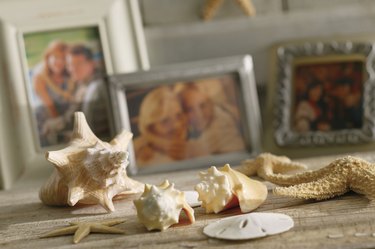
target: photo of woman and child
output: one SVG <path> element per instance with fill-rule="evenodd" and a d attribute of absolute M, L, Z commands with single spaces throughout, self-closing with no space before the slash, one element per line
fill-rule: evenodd
<path fill-rule="evenodd" d="M 330 131 L 348 129 L 357 129 L 362 127 L 363 121 L 363 98 L 364 66 L 364 61 L 347 61 L 349 62 L 326 63 L 299 65 L 295 68 L 294 90 L 295 94 L 293 124 L 294 130 L 298 132 L 321 131 Z"/>
<path fill-rule="evenodd" d="M 219 77 L 197 80 L 189 82 L 181 82 L 144 89 L 131 90 L 126 92 L 130 116 L 132 132 L 134 133 L 134 146 L 137 165 L 142 168 L 170 162 L 184 160 L 216 154 L 222 154 L 241 151 L 245 151 L 245 144 L 240 117 L 240 111 L 238 93 L 235 82 L 235 77 L 227 75 Z"/>
<path fill-rule="evenodd" d="M 35 117 L 40 147 L 45 147 L 67 143 L 70 139 L 73 126 L 73 116 L 75 111 L 83 111 L 91 128 L 101 138 L 109 138 L 109 127 L 107 111 L 103 99 L 103 78 L 105 71 L 99 35 L 97 28 L 81 28 L 66 30 L 28 34 L 24 35 L 26 54 L 29 70 L 32 110 Z"/>

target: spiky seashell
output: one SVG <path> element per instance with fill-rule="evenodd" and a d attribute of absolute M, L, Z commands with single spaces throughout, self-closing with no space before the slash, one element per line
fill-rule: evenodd
<path fill-rule="evenodd" d="M 186 201 L 184 193 L 175 189 L 174 184 L 170 184 L 167 180 L 158 186 L 146 184 L 142 195 L 139 199 L 134 201 L 137 211 L 138 218 L 142 224 L 144 224 L 149 231 L 154 230 L 159 230 L 163 231 L 172 225 L 178 223 L 181 210 L 183 209 L 192 224 L 195 222 L 194 211 Z"/>
<path fill-rule="evenodd" d="M 258 208 L 265 200 L 268 192 L 266 186 L 259 181 L 253 180 L 242 174 L 230 168 L 229 164 L 227 164 L 218 170 L 214 165 L 206 171 L 208 172 L 200 172 L 201 182 L 196 185 L 195 189 L 199 194 L 199 200 L 202 201 L 202 207 L 206 209 L 206 213 L 217 213 L 223 210 L 240 205 L 241 212 L 246 213 Z"/>
<path fill-rule="evenodd" d="M 118 135 L 109 143 L 104 142 L 96 137 L 87 124 L 84 114 L 80 112 L 76 112 L 74 116 L 75 120 L 72 139 L 68 147 L 61 150 L 48 152 L 46 154 L 46 159 L 55 165 L 55 170 L 49 179 L 40 189 L 39 196 L 43 203 L 50 205 L 68 205 L 73 206 L 78 203 L 85 204 L 100 204 L 108 211 L 114 211 L 113 198 L 119 199 L 131 194 L 139 193 L 142 191 L 144 184 L 131 179 L 126 175 L 126 168 L 128 164 L 128 154 L 126 151 L 128 144 L 132 137 L 131 133 L 125 130 Z"/>

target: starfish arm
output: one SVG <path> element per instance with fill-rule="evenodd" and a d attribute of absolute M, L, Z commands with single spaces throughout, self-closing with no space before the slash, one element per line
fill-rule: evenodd
<path fill-rule="evenodd" d="M 123 223 L 127 220 L 125 219 L 114 219 L 116 220 L 106 221 L 100 222 L 100 224 L 107 226 L 112 226 Z"/>
<path fill-rule="evenodd" d="M 56 230 L 53 231 L 45 234 L 40 237 L 42 238 L 54 237 L 56 236 L 65 235 L 74 234 L 78 227 L 76 224 L 75 226 L 71 226 Z"/>
<path fill-rule="evenodd" d="M 124 234 L 125 232 L 124 230 L 113 227 L 111 227 L 99 224 L 93 224 L 91 227 L 91 231 L 97 233 L 105 233 L 120 234 Z"/>
<path fill-rule="evenodd" d="M 208 20 L 212 18 L 216 11 L 223 2 L 223 0 L 206 0 L 206 3 L 203 10 L 203 18 L 204 20 Z"/>
<path fill-rule="evenodd" d="M 288 187 L 276 187 L 273 192 L 277 195 L 287 196 L 296 198 L 307 199 L 311 199 L 322 200 L 334 197 L 335 196 L 341 195 L 348 191 L 349 187 L 347 181 L 347 177 L 345 174 L 339 175 L 335 172 L 333 172 L 315 181 L 300 184 Z"/>
<path fill-rule="evenodd" d="M 74 238 L 73 236 L 73 241 L 75 244 L 78 243 L 85 237 L 90 233 L 90 225 L 88 224 L 84 224 L 80 225 L 75 233 Z"/>
<path fill-rule="evenodd" d="M 245 13 L 246 15 L 250 16 L 254 16 L 256 14 L 256 10 L 254 6 L 254 5 L 251 0 L 237 0 L 237 2 Z"/>
<path fill-rule="evenodd" d="M 273 169 L 274 173 L 286 173 L 290 171 L 297 170 L 306 170 L 307 168 L 307 166 L 303 164 L 294 162 L 284 163 L 285 162 L 281 162 L 273 165 Z"/>
<path fill-rule="evenodd" d="M 237 170 L 242 173 L 248 176 L 252 176 L 256 175 L 258 170 L 260 166 L 259 163 L 257 163 L 256 159 L 248 159 L 243 161 L 242 161 L 241 165 Z"/>
<path fill-rule="evenodd" d="M 350 188 L 355 192 L 360 193 L 358 194 L 363 194 L 370 200 L 375 200 L 375 173 L 374 168 L 375 166 L 371 165 L 370 167 L 364 168 L 360 168 L 352 169 L 352 173 L 350 181 Z"/>
<path fill-rule="evenodd" d="M 113 219 L 115 220 L 110 220 L 106 221 L 98 222 L 99 224 L 107 226 L 112 226 L 123 223 L 127 220 L 125 219 Z M 78 225 L 83 223 L 80 222 L 69 222 L 69 224 L 74 225 Z"/>
<path fill-rule="evenodd" d="M 308 171 L 310 172 L 305 172 L 292 175 L 274 174 L 275 173 L 267 174 L 262 174 L 261 177 L 270 182 L 279 185 L 284 186 L 288 186 L 310 182 L 316 179 L 321 176 L 323 175 L 318 173 L 314 171 Z"/>
<path fill-rule="evenodd" d="M 256 159 L 250 159 L 243 161 L 239 170 L 242 173 L 249 176 L 257 175 L 265 179 L 270 175 L 274 175 L 278 173 L 285 173 L 294 170 L 305 170 L 307 167 L 304 165 L 299 163 L 293 162 L 288 158 L 283 156 L 276 156 L 272 154 L 268 153 L 263 153 L 258 155 Z"/>
<path fill-rule="evenodd" d="M 268 181 L 278 185 L 287 186 L 305 183 L 311 182 L 328 174 L 333 171 L 336 166 L 336 165 L 332 163 L 326 167 L 314 171 L 310 171 L 299 173 L 292 175 L 287 175 L 270 173 L 266 173 L 258 172 L 262 178 L 263 178 Z"/>

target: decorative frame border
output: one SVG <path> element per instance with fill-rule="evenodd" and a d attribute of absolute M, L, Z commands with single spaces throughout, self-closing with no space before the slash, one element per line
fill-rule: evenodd
<path fill-rule="evenodd" d="M 370 42 L 331 41 L 329 42 L 307 42 L 302 44 L 286 45 L 278 47 L 276 51 L 277 55 L 277 68 L 276 93 L 274 105 L 274 119 L 275 131 L 274 135 L 277 145 L 282 146 L 309 146 L 332 145 L 355 144 L 370 142 L 374 139 L 375 123 L 375 73 L 374 69 L 375 61 L 375 57 L 374 44 Z M 296 132 L 291 129 L 291 118 L 293 79 L 293 68 L 296 60 L 303 60 L 306 58 L 323 58 L 328 60 L 339 61 L 344 58 L 346 61 L 361 55 L 365 60 L 365 67 L 367 76 L 367 80 L 363 83 L 363 108 L 364 112 L 363 121 L 363 127 L 360 129 L 349 129 L 325 132 L 319 131 L 311 131 L 304 133 L 300 133 Z"/>

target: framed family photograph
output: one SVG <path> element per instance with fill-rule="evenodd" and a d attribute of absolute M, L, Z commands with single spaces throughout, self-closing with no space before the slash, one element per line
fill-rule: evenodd
<path fill-rule="evenodd" d="M 332 41 L 328 42 L 314 42 L 281 46 L 277 48 L 277 66 L 278 72 L 274 91 L 277 93 L 275 97 L 275 141 L 280 146 L 303 146 L 338 145 L 358 144 L 371 142 L 374 138 L 375 118 L 374 94 L 375 78 L 373 66 L 375 62 L 374 57 L 373 43 L 369 42 Z"/>
<path fill-rule="evenodd" d="M 108 74 L 134 71 L 148 67 L 142 33 L 138 30 L 141 25 L 136 1 L 130 0 L 98 0 L 90 1 L 86 0 L 78 2 L 70 0 L 62 1 L 55 1 L 53 5 L 46 0 L 35 2 L 23 3 L 25 11 L 19 14 L 17 0 L 0 4 L 2 35 L 5 71 L 4 81 L 10 94 L 8 101 L 14 110 L 12 122 L 16 130 L 20 152 L 25 161 L 19 164 L 28 165 L 45 165 L 44 154 L 47 150 L 52 150 L 61 148 L 69 142 L 73 126 L 73 114 L 77 111 L 82 111 L 95 134 L 103 140 L 109 140 L 114 133 L 114 126 L 110 116 L 108 94 L 104 82 Z M 15 14 L 23 16 L 22 22 Z"/>
<path fill-rule="evenodd" d="M 24 45 L 29 78 L 27 86 L 33 123 L 37 146 L 41 149 L 68 143 L 70 139 L 73 126 L 73 116 L 76 111 L 84 112 L 89 125 L 98 137 L 108 141 L 110 137 L 110 125 L 108 111 L 105 104 L 105 86 L 103 81 L 106 74 L 106 68 L 100 35 L 99 26 L 85 26 L 58 30 L 26 33 L 22 37 Z"/>
<path fill-rule="evenodd" d="M 248 56 L 203 61 L 172 65 L 139 73 L 110 76 L 110 92 L 117 130 L 128 129 L 133 133 L 133 141 L 130 151 L 132 172 L 152 172 L 218 165 L 229 163 L 236 164 L 260 151 L 260 116 L 253 70 L 252 58 Z"/>

